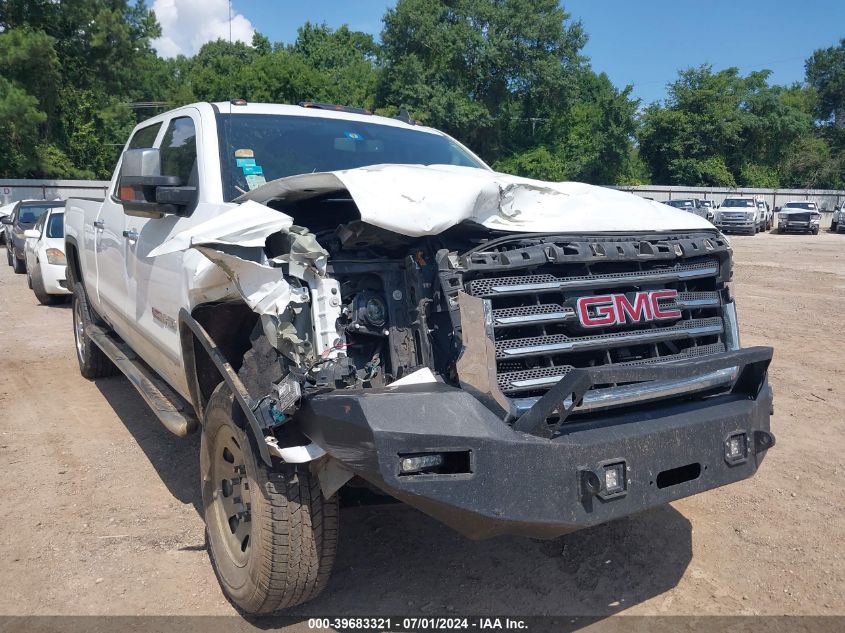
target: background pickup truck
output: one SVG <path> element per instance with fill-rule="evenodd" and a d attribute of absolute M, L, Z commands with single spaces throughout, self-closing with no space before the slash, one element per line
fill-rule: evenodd
<path fill-rule="evenodd" d="M 166 426 L 179 436 L 201 429 L 202 492 L 210 555 L 224 591 L 242 610 L 260 614 L 309 600 L 325 587 L 337 546 L 338 496 L 346 486 L 365 486 L 408 503 L 474 539 L 509 533 L 547 539 L 750 477 L 775 441 L 768 428 L 773 396 L 766 380 L 771 348 L 739 348 L 729 243 L 706 219 L 618 191 L 572 183 L 546 183 L 495 173 L 463 145 L 434 129 L 333 106 L 233 103 L 187 105 L 138 125 L 124 149 L 105 201 L 70 199 L 66 211 L 66 249 L 76 345 L 81 374 L 94 380 L 122 370 Z"/>

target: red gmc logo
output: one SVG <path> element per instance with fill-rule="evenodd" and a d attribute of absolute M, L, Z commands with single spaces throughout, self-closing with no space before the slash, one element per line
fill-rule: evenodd
<path fill-rule="evenodd" d="M 614 294 L 580 298 L 577 302 L 577 311 L 581 324 L 585 327 L 589 328 L 659 320 L 677 319 L 683 315 L 679 309 L 663 309 L 659 304 L 660 300 L 677 299 L 678 293 L 674 290 L 660 290 L 662 291 L 641 292 L 635 293 L 633 304 L 625 294 Z M 594 308 L 591 315 L 590 307 Z"/>

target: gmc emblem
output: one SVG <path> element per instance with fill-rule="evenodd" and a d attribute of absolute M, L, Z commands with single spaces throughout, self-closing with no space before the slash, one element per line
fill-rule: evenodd
<path fill-rule="evenodd" d="M 681 311 L 677 309 L 663 309 L 659 304 L 659 300 L 676 300 L 678 296 L 677 290 L 662 290 L 656 291 L 635 293 L 633 303 L 628 298 L 625 294 L 613 294 L 579 298 L 577 302 L 577 311 L 580 322 L 585 328 L 601 327 L 659 320 L 679 319 L 682 315 Z M 593 307 L 593 314 L 590 313 L 589 307 Z"/>

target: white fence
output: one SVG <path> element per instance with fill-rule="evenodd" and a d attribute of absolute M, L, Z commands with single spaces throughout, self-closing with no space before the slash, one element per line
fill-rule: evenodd
<path fill-rule="evenodd" d="M 718 205 L 728 196 L 761 196 L 768 201 L 772 208 L 776 208 L 791 200 L 814 200 L 821 210 L 831 212 L 835 207 L 845 204 L 845 190 L 764 189 L 756 188 L 741 188 L 735 189 L 711 187 L 696 187 L 644 185 L 640 186 L 620 186 L 615 188 L 663 202 L 673 199 L 696 197 L 713 201 Z M 24 199 L 66 199 L 70 197 L 105 197 L 109 185 L 109 181 L 73 180 L 0 179 L 0 205 Z"/>
<path fill-rule="evenodd" d="M 106 181 L 68 180 L 4 179 L 0 178 L 0 204 L 4 205 L 18 200 L 33 199 L 43 200 L 64 199 L 71 197 L 87 197 L 104 198 L 110 183 Z"/>
<path fill-rule="evenodd" d="M 745 188 L 693 187 L 649 185 L 640 186 L 620 186 L 615 188 L 663 202 L 674 199 L 695 198 L 712 200 L 719 205 L 726 197 L 743 196 L 762 196 L 772 208 L 777 208 L 792 200 L 814 200 L 822 211 L 831 211 L 845 202 L 845 190 L 782 189 Z"/>

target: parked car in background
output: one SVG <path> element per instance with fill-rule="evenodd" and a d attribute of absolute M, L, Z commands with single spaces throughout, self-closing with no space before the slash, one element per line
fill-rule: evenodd
<path fill-rule="evenodd" d="M 706 219 L 712 222 L 714 218 L 715 212 L 715 206 L 712 200 L 702 200 L 701 204 L 706 210 Z"/>
<path fill-rule="evenodd" d="M 64 206 L 49 208 L 39 219 L 33 228 L 25 231 L 25 257 L 29 286 L 41 304 L 54 304 L 64 300 L 70 293 L 67 287 L 66 274 L 66 260 L 64 250 Z"/>
<path fill-rule="evenodd" d="M 781 209 L 778 215 L 778 233 L 784 233 L 789 231 L 796 232 L 809 232 L 816 235 L 819 231 L 821 216 L 816 203 L 811 201 L 793 201 L 785 204 Z"/>
<path fill-rule="evenodd" d="M 693 198 L 688 198 L 686 199 L 681 199 L 671 200 L 666 202 L 668 205 L 694 214 L 707 219 L 708 210 L 702 203 L 701 199 Z"/>
<path fill-rule="evenodd" d="M 845 221 L 845 204 L 835 208 L 832 217 L 831 221 L 830 230 L 834 232 L 839 232 L 839 227 L 842 226 Z"/>
<path fill-rule="evenodd" d="M 7 260 L 9 265 L 13 267 L 14 273 L 23 274 L 26 270 L 24 247 L 25 242 L 24 231 L 33 228 L 38 219 L 50 208 L 64 206 L 64 201 L 27 200 L 16 203 L 15 209 L 10 216 L 2 218 L 2 223 L 7 226 L 6 238 L 7 242 Z"/>
<path fill-rule="evenodd" d="M 725 233 L 730 232 L 744 233 L 753 235 L 760 231 L 765 224 L 765 211 L 761 209 L 753 198 L 733 197 L 726 198 L 718 208 L 714 220 L 714 224 Z"/>
<path fill-rule="evenodd" d="M 774 215 L 772 210 L 766 201 L 757 198 L 756 202 L 759 210 L 760 210 L 762 218 L 762 225 L 759 229 L 767 231 L 771 230 L 774 224 Z"/>
<path fill-rule="evenodd" d="M 6 205 L 0 206 L 0 219 L 10 216 L 14 210 L 16 203 L 17 202 L 13 202 Z M 6 234 L 7 232 L 6 225 L 0 225 L 0 243 L 6 243 Z"/>

